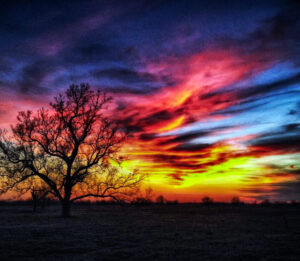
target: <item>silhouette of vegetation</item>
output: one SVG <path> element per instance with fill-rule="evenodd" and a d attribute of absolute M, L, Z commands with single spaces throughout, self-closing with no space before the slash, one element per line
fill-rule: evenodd
<path fill-rule="evenodd" d="M 177 200 L 173 200 L 171 201 L 167 201 L 167 204 L 175 205 L 179 204 L 179 201 Z"/>
<path fill-rule="evenodd" d="M 148 205 L 153 203 L 153 199 L 152 201 L 154 195 L 153 191 L 151 187 L 147 187 L 142 193 L 140 190 L 138 194 L 137 192 L 137 196 L 132 202 L 133 204 L 144 205 Z"/>
<path fill-rule="evenodd" d="M 150 202 L 154 201 L 152 200 L 154 196 L 154 193 L 152 188 L 150 187 L 149 187 L 145 189 L 145 199 Z"/>
<path fill-rule="evenodd" d="M 47 196 L 50 192 L 50 191 L 46 186 L 44 187 L 33 187 L 31 190 L 31 196 L 33 204 L 33 212 L 35 212 L 37 211 L 37 207 L 40 202 L 42 202 L 42 206 L 44 207 L 45 205 L 45 201 L 47 197 Z"/>
<path fill-rule="evenodd" d="M 134 195 L 142 179 L 135 171 L 130 173 L 124 172 L 118 166 L 121 162 L 121 157 L 117 155 L 121 145 L 125 138 L 117 123 L 107 116 L 107 106 L 112 99 L 99 90 L 93 91 L 87 83 L 80 85 L 71 85 L 64 93 L 54 97 L 54 101 L 50 103 L 51 110 L 41 109 L 34 113 L 30 111 L 20 111 L 17 117 L 18 122 L 11 129 L 11 134 L 4 130 L 0 130 L 0 167 L 1 189 L 3 193 L 11 189 L 20 188 L 28 191 L 28 185 L 40 180 L 44 183 L 52 196 L 60 201 L 62 208 L 62 217 L 70 216 L 71 205 L 74 201 L 94 197 L 98 198 L 125 199 Z M 116 166 L 111 166 L 110 162 L 117 162 Z M 35 190 L 32 194 L 37 197 Z"/>
<path fill-rule="evenodd" d="M 209 197 L 206 196 L 202 198 L 202 203 L 206 205 L 210 205 L 214 203 L 213 199 L 212 199 Z"/>
<path fill-rule="evenodd" d="M 266 205 L 271 205 L 271 203 L 268 199 L 264 199 L 261 203 L 261 205 L 268 206 Z"/>
<path fill-rule="evenodd" d="M 141 197 L 136 197 L 132 203 L 140 205 L 146 205 L 154 203 L 150 200 L 145 199 L 147 198 Z"/>
<path fill-rule="evenodd" d="M 166 201 L 163 195 L 161 195 L 156 198 L 156 203 L 159 204 L 165 204 L 166 202 Z"/>
<path fill-rule="evenodd" d="M 239 197 L 238 196 L 234 196 L 231 200 L 231 203 L 234 205 L 239 205 L 243 203 L 244 202 L 241 202 Z"/>

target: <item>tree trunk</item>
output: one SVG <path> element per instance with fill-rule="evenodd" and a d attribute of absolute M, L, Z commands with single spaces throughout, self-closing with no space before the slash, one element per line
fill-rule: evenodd
<path fill-rule="evenodd" d="M 37 207 L 37 200 L 35 199 L 33 199 L 33 211 L 35 214 Z"/>
<path fill-rule="evenodd" d="M 62 214 L 61 212 L 62 217 L 66 218 L 71 216 L 71 204 L 70 200 L 65 200 L 67 201 L 62 201 Z"/>

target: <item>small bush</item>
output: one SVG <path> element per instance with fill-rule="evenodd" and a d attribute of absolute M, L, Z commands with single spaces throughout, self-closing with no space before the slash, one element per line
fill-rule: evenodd
<path fill-rule="evenodd" d="M 214 200 L 209 197 L 206 196 L 202 198 L 202 203 L 206 205 L 209 205 L 215 203 L 212 201 Z"/>

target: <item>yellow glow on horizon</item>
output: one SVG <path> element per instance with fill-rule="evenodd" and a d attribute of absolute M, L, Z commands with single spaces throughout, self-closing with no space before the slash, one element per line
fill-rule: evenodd
<path fill-rule="evenodd" d="M 201 197 L 206 195 L 218 200 L 228 200 L 237 195 L 244 199 L 251 200 L 251 195 L 255 196 L 255 187 L 270 194 L 274 189 L 274 184 L 279 184 L 283 182 L 292 181 L 296 178 L 293 174 L 283 175 L 273 175 L 275 170 L 267 167 L 265 163 L 274 160 L 268 156 L 258 157 L 254 155 L 242 153 L 247 152 L 247 148 L 242 150 L 233 144 L 217 144 L 212 147 L 198 151 L 174 152 L 166 150 L 162 147 L 150 146 L 152 141 L 146 141 L 144 145 L 140 144 L 136 144 L 128 153 L 130 160 L 124 162 L 124 167 L 132 169 L 135 168 L 139 170 L 147 176 L 144 182 L 144 187 L 152 187 L 155 193 L 159 195 L 161 194 L 172 199 L 177 199 L 181 201 L 201 201 Z M 180 168 L 165 159 L 160 160 L 151 158 L 162 154 L 165 156 L 176 157 L 176 163 L 196 167 L 194 168 Z M 290 163 L 294 165 L 299 156 L 286 155 L 282 158 L 294 159 Z M 280 154 L 277 161 L 280 162 Z"/>

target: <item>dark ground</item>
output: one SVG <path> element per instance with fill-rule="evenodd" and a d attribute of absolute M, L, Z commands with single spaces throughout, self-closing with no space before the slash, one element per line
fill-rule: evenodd
<path fill-rule="evenodd" d="M 59 206 L 51 206 L 35 214 L 31 212 L 30 206 L 24 206 L 2 205 L 0 209 L 0 260 L 164 260 L 300 260 L 300 206 L 230 206 L 173 205 L 167 206 L 125 206 L 111 205 L 73 206 L 73 218 L 65 219 L 59 218 Z"/>

